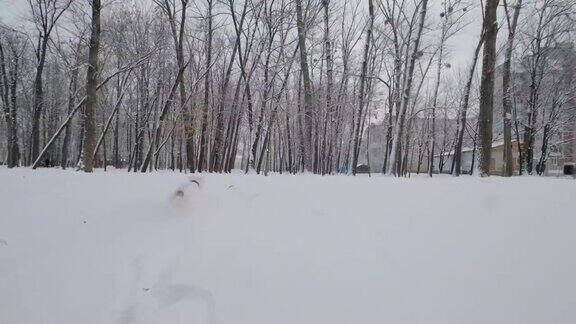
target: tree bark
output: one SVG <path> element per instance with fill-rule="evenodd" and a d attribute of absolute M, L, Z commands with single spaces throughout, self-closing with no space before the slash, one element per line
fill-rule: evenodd
<path fill-rule="evenodd" d="M 511 61 L 514 44 L 515 33 L 522 3 L 522 0 L 518 0 L 515 6 L 512 21 L 510 22 L 509 18 L 507 0 L 504 0 L 504 5 L 508 22 L 508 36 L 506 48 L 505 59 L 503 67 L 502 85 L 503 89 L 503 96 L 502 100 L 503 106 L 503 130 L 504 136 L 503 167 L 503 176 L 509 177 L 513 175 L 512 137 L 511 128 L 512 106 L 512 97 L 510 81 L 511 79 Z"/>
<path fill-rule="evenodd" d="M 463 140 L 464 133 L 466 129 L 467 125 L 467 115 L 472 84 L 480 51 L 484 42 L 484 31 L 482 31 L 474 53 L 473 60 L 470 68 L 466 85 L 464 91 L 462 107 L 459 116 L 459 123 L 458 130 L 457 139 L 455 147 L 454 160 L 454 176 L 460 176 L 461 172 L 461 167 Z"/>
<path fill-rule="evenodd" d="M 19 66 L 19 56 L 13 48 L 12 53 L 12 64 L 9 72 L 7 72 L 4 50 L 0 40 L 0 99 L 2 102 L 4 109 L 4 114 L 7 127 L 6 133 L 7 143 L 7 165 L 9 169 L 18 166 L 20 155 L 18 143 L 17 128 L 17 117 L 16 94 Z"/>
<path fill-rule="evenodd" d="M 422 0 L 421 6 L 420 19 L 416 38 L 414 41 L 414 48 L 411 56 L 407 73 L 407 79 L 404 91 L 404 96 L 402 100 L 402 105 L 401 109 L 398 113 L 397 121 L 395 126 L 390 155 L 389 164 L 387 170 L 387 175 L 400 175 L 398 162 L 399 154 L 398 155 L 401 142 L 406 114 L 411 95 L 411 91 L 415 66 L 419 55 L 419 48 L 422 32 L 423 31 L 426 17 L 428 0 Z"/>
<path fill-rule="evenodd" d="M 87 92 L 84 116 L 84 145 L 83 149 L 84 155 L 84 172 L 93 172 L 94 162 L 95 136 L 94 116 L 97 103 L 97 85 L 98 63 L 98 58 L 100 43 L 100 20 L 101 0 L 92 0 L 92 28 L 90 42 L 86 89 Z"/>
<path fill-rule="evenodd" d="M 479 168 L 480 176 L 489 176 L 490 172 L 492 141 L 493 109 L 494 73 L 496 57 L 496 41 L 498 29 L 497 22 L 497 9 L 499 0 L 487 0 L 485 6 L 484 20 L 485 40 L 483 56 L 483 61 L 480 92 L 479 131 Z"/>
<path fill-rule="evenodd" d="M 366 40 L 364 48 L 359 90 L 359 98 L 358 96 L 359 104 L 355 129 L 353 153 L 352 168 L 352 174 L 356 175 L 361 139 L 362 131 L 361 127 L 364 121 L 363 114 L 364 107 L 366 104 L 366 78 L 368 65 L 370 46 L 372 39 L 372 34 L 374 22 L 374 9 L 372 0 L 368 0 L 369 20 L 366 32 Z"/>
<path fill-rule="evenodd" d="M 322 4 L 324 12 L 324 39 L 326 67 L 326 115 L 324 123 L 324 133 L 322 147 L 322 154 L 325 160 L 322 167 L 322 175 L 331 172 L 329 165 L 330 165 L 331 161 L 330 155 L 331 149 L 326 146 L 331 146 L 332 133 L 335 126 L 335 113 L 332 101 L 333 81 L 333 66 L 332 45 L 330 31 L 330 7 L 329 9 L 330 0 L 322 0 Z"/>
<path fill-rule="evenodd" d="M 41 2 L 39 1 L 35 2 L 29 1 L 34 18 L 37 20 L 37 29 L 39 33 L 36 49 L 36 53 L 37 63 L 33 86 L 34 90 L 34 95 L 32 127 L 31 142 L 31 156 L 30 160 L 33 161 L 38 157 L 40 142 L 40 121 L 44 106 L 44 95 L 43 82 L 42 78 L 46 60 L 46 56 L 51 33 L 55 25 L 65 11 L 69 8 L 73 0 L 67 0 L 61 6 L 57 6 L 58 0 L 45 0 Z"/>
<path fill-rule="evenodd" d="M 296 6 L 298 41 L 300 52 L 300 64 L 302 76 L 302 80 L 304 91 L 304 117 L 302 134 L 303 136 L 303 154 L 304 170 L 308 172 L 313 172 L 313 165 L 314 149 L 312 141 L 313 115 L 313 109 L 312 88 L 308 63 L 308 56 L 306 44 L 306 29 L 302 4 L 302 0 L 295 0 Z"/>
<path fill-rule="evenodd" d="M 431 178 L 434 171 L 434 160 L 436 141 L 436 113 L 438 100 L 438 96 L 440 84 L 443 65 L 444 44 L 446 37 L 446 29 L 447 27 L 449 14 L 445 14 L 445 18 L 444 16 L 443 19 L 440 42 L 439 47 L 438 61 L 436 74 L 436 78 L 434 87 L 433 102 L 431 112 L 431 142 L 429 160 L 428 170 L 428 174 Z"/>
<path fill-rule="evenodd" d="M 208 160 L 208 122 L 210 86 L 210 74 L 209 70 L 211 66 L 212 56 L 212 12 L 213 0 L 208 0 L 207 24 L 206 47 L 206 68 L 207 72 L 205 76 L 204 89 L 204 98 L 203 102 L 200 140 L 200 150 L 197 170 L 200 172 L 208 170 L 209 161 Z"/>
<path fill-rule="evenodd" d="M 80 51 L 80 43 L 78 44 L 76 55 L 75 66 L 72 67 L 70 71 L 70 78 L 68 92 L 68 98 L 67 115 L 70 115 L 74 108 L 76 104 L 76 98 L 78 87 L 79 61 Z M 61 158 L 60 165 L 62 169 L 66 169 L 68 165 L 69 145 L 71 133 L 71 128 L 67 122 L 64 131 L 64 137 L 62 141 L 61 152 Z"/>

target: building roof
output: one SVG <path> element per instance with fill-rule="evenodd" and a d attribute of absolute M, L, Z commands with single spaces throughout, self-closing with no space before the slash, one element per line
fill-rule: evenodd
<path fill-rule="evenodd" d="M 440 155 L 445 156 L 443 157 L 454 155 L 454 150 L 450 151 L 435 155 L 435 157 L 440 157 Z M 495 148 L 505 145 L 503 141 L 495 141 L 497 142 L 493 142 L 492 146 L 490 147 Z M 462 153 L 469 152 L 473 151 L 474 149 L 475 148 L 463 147 L 461 151 Z M 513 143 L 517 143 L 517 140 L 514 139 L 510 142 Z"/>

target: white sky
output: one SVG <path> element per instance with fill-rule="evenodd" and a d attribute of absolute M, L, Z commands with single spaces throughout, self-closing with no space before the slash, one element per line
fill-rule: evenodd
<path fill-rule="evenodd" d="M 11 24 L 17 21 L 20 17 L 24 16 L 27 12 L 28 4 L 26 0 L 0 0 L 0 18 L 3 22 L 7 24 Z"/>
<path fill-rule="evenodd" d="M 480 28 L 480 13 L 479 8 L 469 13 L 469 18 L 476 20 L 449 41 L 449 57 L 448 61 L 455 67 L 465 67 L 470 60 L 476 43 Z M 0 20 L 4 23 L 16 26 L 24 24 L 23 20 L 28 14 L 28 0 L 0 0 Z M 430 7 L 429 17 L 433 19 L 437 18 L 439 14 L 439 6 L 440 0 L 430 0 L 431 9 Z"/>

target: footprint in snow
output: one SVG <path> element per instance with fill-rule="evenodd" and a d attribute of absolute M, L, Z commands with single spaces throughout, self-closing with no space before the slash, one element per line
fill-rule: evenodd
<path fill-rule="evenodd" d="M 190 177 L 187 182 L 181 185 L 171 194 L 170 199 L 172 206 L 178 209 L 185 207 L 190 200 L 194 192 L 198 192 L 202 186 L 202 179 L 199 177 Z"/>

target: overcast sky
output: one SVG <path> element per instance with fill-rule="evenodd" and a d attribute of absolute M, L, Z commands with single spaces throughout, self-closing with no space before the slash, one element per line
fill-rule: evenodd
<path fill-rule="evenodd" d="M 471 59 L 481 26 L 480 18 L 481 16 L 480 8 L 478 7 L 470 11 L 469 18 L 474 20 L 473 22 L 448 42 L 449 51 L 449 57 L 447 61 L 451 63 L 453 67 L 465 68 L 471 60 Z M 11 25 L 15 27 L 24 24 L 23 20 L 28 14 L 29 9 L 27 0 L 0 0 L 0 18 L 3 23 Z M 434 0 L 430 2 L 429 18 L 436 20 L 440 12 L 439 4 L 440 0 Z M 149 0 L 140 0 L 144 2 Z"/>
<path fill-rule="evenodd" d="M 0 17 L 4 23 L 10 24 L 14 22 L 18 17 L 23 16 L 26 12 L 28 5 L 26 0 L 0 0 Z"/>

